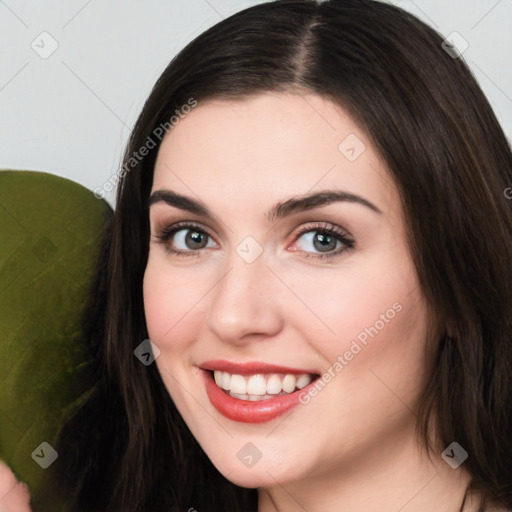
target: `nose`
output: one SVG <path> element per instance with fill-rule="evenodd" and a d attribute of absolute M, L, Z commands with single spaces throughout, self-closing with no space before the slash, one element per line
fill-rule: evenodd
<path fill-rule="evenodd" d="M 283 286 L 267 266 L 267 261 L 263 252 L 252 264 L 245 261 L 234 251 L 223 274 L 212 292 L 211 301 L 207 317 L 207 325 L 217 338 L 230 344 L 243 344 L 258 337 L 262 340 L 276 335 L 283 328 L 283 316 L 280 301 Z"/>

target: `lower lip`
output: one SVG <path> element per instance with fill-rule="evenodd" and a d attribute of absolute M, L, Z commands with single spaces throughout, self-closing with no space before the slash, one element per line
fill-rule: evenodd
<path fill-rule="evenodd" d="M 205 383 L 207 395 L 210 401 L 217 411 L 229 419 L 240 422 L 249 423 L 261 423 L 269 421 L 276 418 L 301 403 L 299 400 L 299 394 L 308 391 L 308 387 L 314 384 L 315 380 L 303 388 L 292 393 L 274 398 L 257 401 L 240 400 L 232 397 L 224 391 L 216 384 L 210 371 L 201 370 Z"/>

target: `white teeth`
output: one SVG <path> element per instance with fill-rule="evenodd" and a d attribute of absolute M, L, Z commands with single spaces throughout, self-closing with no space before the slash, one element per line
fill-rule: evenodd
<path fill-rule="evenodd" d="M 243 400 L 248 400 L 248 396 L 249 395 L 245 394 L 229 393 L 234 397 Z"/>
<path fill-rule="evenodd" d="M 254 401 L 271 398 L 276 395 L 291 393 L 297 389 L 301 389 L 307 385 L 312 381 L 312 376 L 308 374 L 295 375 L 293 374 L 257 374 L 249 376 L 245 376 L 214 370 L 214 380 L 219 387 L 229 392 L 230 395 L 240 399 Z"/>
<path fill-rule="evenodd" d="M 283 380 L 282 384 L 282 388 L 285 392 L 289 393 L 294 391 L 296 386 L 296 379 L 295 375 L 287 374 Z"/>
<path fill-rule="evenodd" d="M 247 393 L 253 395 L 259 395 L 261 396 L 267 394 L 267 386 L 266 381 L 264 375 L 258 374 L 250 377 L 247 383 Z"/>
<path fill-rule="evenodd" d="M 247 385 L 245 380 L 243 376 L 234 374 L 231 377 L 229 390 L 234 394 L 241 394 L 239 395 L 247 394 Z"/>
<path fill-rule="evenodd" d="M 282 388 L 281 384 L 281 380 L 278 375 L 273 374 L 269 378 L 267 382 L 267 393 L 270 394 L 277 394 L 281 392 Z"/>
<path fill-rule="evenodd" d="M 301 375 L 297 380 L 296 385 L 298 389 L 301 389 L 310 383 L 312 379 L 311 378 L 309 375 Z"/>
<path fill-rule="evenodd" d="M 214 372 L 214 374 L 216 373 L 220 373 L 222 376 L 222 382 L 220 387 L 225 390 L 229 390 L 230 388 L 230 382 L 231 378 L 230 374 L 229 374 L 225 372 Z"/>

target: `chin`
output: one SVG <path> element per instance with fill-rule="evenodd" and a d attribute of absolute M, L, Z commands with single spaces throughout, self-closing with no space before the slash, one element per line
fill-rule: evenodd
<path fill-rule="evenodd" d="M 221 472 L 225 478 L 235 485 L 246 488 L 255 488 L 275 486 L 276 480 L 269 475 L 265 470 L 260 470 L 255 473 L 255 468 L 240 469 L 238 468 L 235 470 L 231 469 L 231 471 Z M 272 476 L 272 471 L 269 472 Z"/>
<path fill-rule="evenodd" d="M 262 458 L 251 467 L 245 467 L 243 462 L 236 458 L 234 464 L 232 459 L 227 460 L 224 453 L 219 460 L 211 459 L 218 471 L 228 480 L 234 484 L 242 487 L 249 488 L 272 487 L 276 485 L 276 481 L 281 484 L 285 484 L 300 477 L 293 470 L 304 466 L 304 461 L 300 461 L 296 464 L 291 464 L 289 459 L 285 465 L 271 462 L 277 458 L 269 455 L 266 460 Z"/>

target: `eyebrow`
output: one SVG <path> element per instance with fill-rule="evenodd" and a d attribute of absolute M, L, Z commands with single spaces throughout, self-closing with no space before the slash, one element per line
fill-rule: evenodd
<path fill-rule="evenodd" d="M 355 194 L 340 190 L 326 190 L 299 196 L 295 196 L 283 201 L 277 203 L 267 212 L 266 216 L 269 222 L 273 222 L 277 218 L 283 218 L 295 213 L 309 210 L 337 202 L 345 202 L 361 204 L 376 213 L 382 214 L 381 210 L 367 199 Z M 213 219 L 214 216 L 205 204 L 199 201 L 186 196 L 181 195 L 167 189 L 160 189 L 152 193 L 148 201 L 148 208 L 157 203 L 165 203 L 169 205 L 189 212 L 198 215 Z"/>

